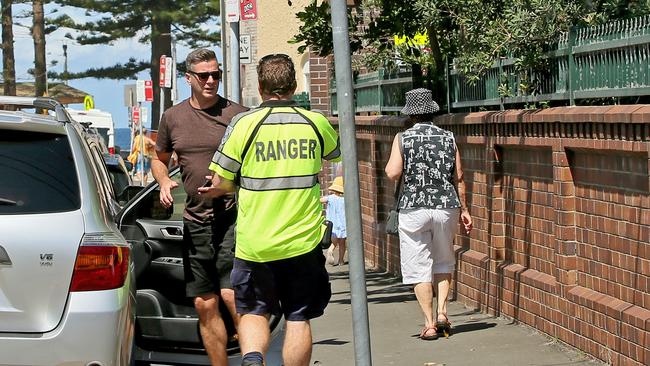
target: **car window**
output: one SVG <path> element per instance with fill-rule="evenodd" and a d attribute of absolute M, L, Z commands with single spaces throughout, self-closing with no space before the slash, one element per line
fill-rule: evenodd
<path fill-rule="evenodd" d="M 105 193 L 107 200 L 115 200 L 115 194 L 111 183 L 111 179 L 108 172 L 101 153 L 98 146 L 93 143 L 90 144 L 91 150 L 93 157 L 93 159 L 98 169 L 98 173 L 100 176 L 100 183 Z"/>
<path fill-rule="evenodd" d="M 0 214 L 18 214 L 60 212 L 75 210 L 80 208 L 81 202 L 79 184 L 75 165 L 68 138 L 64 135 L 24 131 L 0 130 Z"/>
<path fill-rule="evenodd" d="M 123 225 L 133 225 L 137 219 L 152 219 L 159 220 L 182 221 L 186 197 L 182 184 L 180 170 L 176 170 L 169 178 L 178 183 L 178 187 L 172 190 L 172 194 L 174 202 L 171 208 L 164 208 L 160 202 L 160 190 L 159 186 L 146 194 L 143 198 L 139 199 L 135 205 L 126 209 L 122 221 Z"/>
<path fill-rule="evenodd" d="M 169 177 L 178 184 L 178 187 L 172 190 L 173 201 L 174 199 L 172 218 L 171 216 L 170 220 L 182 220 L 183 216 L 184 209 L 187 196 L 186 192 L 184 191 L 183 184 L 181 178 L 180 170 L 175 174 Z"/>

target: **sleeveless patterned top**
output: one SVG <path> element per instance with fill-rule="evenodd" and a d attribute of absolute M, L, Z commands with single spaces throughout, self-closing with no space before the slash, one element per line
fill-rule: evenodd
<path fill-rule="evenodd" d="M 401 134 L 400 145 L 401 145 L 404 165 L 403 173 L 404 179 L 402 192 L 400 196 L 398 208 L 403 209 L 421 208 L 442 209 L 458 208 L 461 206 L 454 183 L 456 148 L 455 140 L 452 132 L 443 129 L 430 123 L 419 123 Z"/>

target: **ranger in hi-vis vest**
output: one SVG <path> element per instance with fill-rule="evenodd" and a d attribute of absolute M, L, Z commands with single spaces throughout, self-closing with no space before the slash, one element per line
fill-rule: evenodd
<path fill-rule="evenodd" d="M 284 366 L 308 365 L 311 357 L 311 332 L 308 320 L 322 315 L 331 295 L 328 274 L 324 267 L 325 259 L 319 244 L 324 234 L 320 187 L 318 177 L 324 159 L 340 162 L 341 157 L 338 136 L 326 117 L 319 113 L 300 108 L 291 99 L 296 86 L 294 65 L 287 55 L 270 55 L 261 59 L 258 68 L 259 91 L 264 101 L 259 108 L 236 115 L 229 126 L 210 166 L 215 173 L 211 187 L 200 188 L 205 193 L 234 191 L 238 186 L 238 211 L 235 259 L 231 278 L 235 292 L 237 311 L 242 315 L 239 331 L 243 359 L 242 366 L 263 365 L 263 354 L 269 342 L 267 321 L 269 314 L 283 314 L 287 322 L 286 334 L 283 351 Z"/>

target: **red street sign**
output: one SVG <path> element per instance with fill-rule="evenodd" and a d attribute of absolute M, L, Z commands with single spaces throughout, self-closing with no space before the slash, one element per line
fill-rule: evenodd
<path fill-rule="evenodd" d="M 166 56 L 161 54 L 160 58 L 159 77 L 159 84 L 160 88 L 165 86 L 165 81 L 166 61 Z"/>
<path fill-rule="evenodd" d="M 145 101 L 153 101 L 153 84 L 151 80 L 145 80 Z"/>
<path fill-rule="evenodd" d="M 133 107 L 132 110 L 132 120 L 134 124 L 138 124 L 140 119 L 140 111 L 139 107 Z"/>
<path fill-rule="evenodd" d="M 256 18 L 256 11 L 257 13 L 256 4 L 256 0 L 240 0 L 240 14 L 241 20 L 255 20 Z"/>

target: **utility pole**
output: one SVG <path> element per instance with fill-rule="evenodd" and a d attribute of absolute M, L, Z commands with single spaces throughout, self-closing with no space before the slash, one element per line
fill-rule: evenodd
<path fill-rule="evenodd" d="M 231 82 L 231 86 L 232 94 L 230 98 L 233 102 L 240 103 L 240 68 L 239 45 L 239 21 L 235 22 L 230 22 L 230 60 Z"/>
<path fill-rule="evenodd" d="M 226 73 L 227 67 L 227 56 L 228 58 L 227 49 L 227 39 L 225 27 L 226 25 L 225 0 L 220 0 L 220 11 L 221 29 L 220 33 L 221 41 L 222 61 L 222 65 L 221 69 L 224 76 L 222 79 L 223 96 L 227 99 L 229 99 L 228 88 L 228 78 Z"/>
<path fill-rule="evenodd" d="M 351 291 L 351 297 L 355 359 L 355 366 L 371 366 L 370 338 L 365 271 L 364 251 L 362 233 L 358 166 L 356 146 L 356 136 L 354 116 L 354 94 L 353 90 L 350 49 L 346 0 L 330 0 L 332 24 L 339 124 L 344 170 L 344 181 L 347 237 L 349 252 L 349 276 Z"/>
<path fill-rule="evenodd" d="M 63 73 L 64 83 L 66 85 L 68 85 L 68 79 L 67 81 L 68 73 L 68 64 L 67 49 L 67 45 L 64 43 L 62 47 L 63 48 L 64 62 L 64 75 Z"/>
<path fill-rule="evenodd" d="M 230 62 L 229 69 L 225 69 L 230 72 L 230 87 L 231 93 L 228 98 L 236 103 L 240 103 L 240 70 L 239 47 L 239 32 L 240 10 L 240 0 L 225 0 L 225 6 L 226 20 L 229 24 L 229 46 Z"/>

